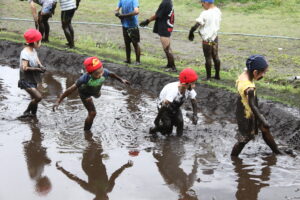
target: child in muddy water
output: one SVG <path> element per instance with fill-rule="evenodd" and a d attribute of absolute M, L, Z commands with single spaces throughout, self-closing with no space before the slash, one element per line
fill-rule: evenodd
<path fill-rule="evenodd" d="M 37 89 L 37 84 L 41 82 L 41 73 L 43 73 L 47 70 L 42 65 L 35 50 L 41 46 L 41 42 L 42 36 L 40 32 L 34 29 L 29 29 L 24 33 L 24 37 L 26 41 L 25 46 L 20 55 L 20 79 L 18 82 L 18 87 L 25 90 L 31 97 L 32 99 L 27 108 L 24 112 L 19 118 L 25 118 L 31 116 L 36 116 L 38 105 L 42 98 L 41 93 Z"/>
<path fill-rule="evenodd" d="M 238 156 L 248 142 L 253 139 L 257 134 L 259 129 L 261 130 L 263 138 L 266 143 L 272 150 L 276 154 L 281 154 L 271 134 L 269 130 L 270 126 L 268 122 L 260 112 L 258 108 L 258 103 L 256 93 L 256 87 L 253 81 L 257 81 L 263 78 L 268 68 L 268 64 L 266 60 L 263 56 L 259 55 L 252 55 L 247 59 L 246 64 L 246 71 L 241 74 L 236 82 L 237 87 L 239 95 L 237 103 L 236 116 L 238 127 L 238 132 L 236 137 L 238 141 L 234 146 L 231 153 L 231 156 Z"/>
<path fill-rule="evenodd" d="M 195 71 L 190 68 L 186 68 L 180 72 L 179 77 L 179 82 L 175 82 L 167 84 L 162 90 L 159 97 L 159 108 L 157 116 L 154 122 L 155 126 L 156 127 L 150 128 L 149 134 L 156 136 L 156 132 L 160 132 L 164 135 L 168 135 L 172 134 L 173 125 L 177 127 L 177 136 L 181 136 L 183 133 L 183 118 L 182 113 L 180 107 L 184 103 L 186 99 L 190 98 L 191 100 L 193 111 L 192 121 L 196 126 L 198 119 L 197 114 L 197 110 L 196 93 L 194 89 L 196 81 L 197 81 L 198 77 Z"/>
<path fill-rule="evenodd" d="M 103 68 L 101 61 L 96 57 L 90 57 L 84 60 L 84 65 L 87 73 L 83 74 L 76 82 L 76 83 L 69 87 L 57 100 L 53 107 L 53 111 L 55 111 L 64 98 L 68 96 L 73 93 L 77 88 L 81 99 L 84 105 L 88 112 L 88 116 L 85 120 L 84 127 L 84 131 L 88 131 L 92 128 L 93 121 L 96 115 L 96 110 L 93 101 L 92 96 L 96 98 L 100 97 L 101 93 L 100 91 L 103 84 L 105 80 L 109 77 L 116 79 L 127 86 L 130 85 L 130 82 L 120 77 L 114 73 L 108 70 Z"/>

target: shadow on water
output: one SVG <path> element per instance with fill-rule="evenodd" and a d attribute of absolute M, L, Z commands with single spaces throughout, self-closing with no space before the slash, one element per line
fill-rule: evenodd
<path fill-rule="evenodd" d="M 0 159 L 7 161 L 2 163 L 0 170 L 0 199 L 27 199 L 34 200 L 42 198 L 49 199 L 79 200 L 84 199 L 107 200 L 150 200 L 154 199 L 179 200 L 229 200 L 282 199 L 286 198 L 295 199 L 300 198 L 300 161 L 298 157 L 294 158 L 286 156 L 266 156 L 266 152 L 271 152 L 260 137 L 248 144 L 240 159 L 230 160 L 230 151 L 235 142 L 234 138 L 236 125 L 230 121 L 225 119 L 218 121 L 199 113 L 199 122 L 197 126 L 192 125 L 190 120 L 187 116 L 191 110 L 183 109 L 185 128 L 183 137 L 179 138 L 175 136 L 165 137 L 161 135 L 155 139 L 151 138 L 148 133 L 157 112 L 155 98 L 144 91 L 123 87 L 117 82 L 107 81 L 102 89 L 102 96 L 94 101 L 97 110 L 97 114 L 92 129 L 93 135 L 83 135 L 83 123 L 87 113 L 76 92 L 64 100 L 57 112 L 52 112 L 52 106 L 59 94 L 75 82 L 77 76 L 47 72 L 44 76 L 41 89 L 43 96 L 38 112 L 38 121 L 34 120 L 21 121 L 16 119 L 25 109 L 29 101 L 28 95 L 17 87 L 18 75 L 18 70 L 7 67 L 0 67 L 0 128 Z M 17 195 L 14 191 L 15 185 L 21 185 Z M 15 173 L 14 177 L 8 176 Z"/>

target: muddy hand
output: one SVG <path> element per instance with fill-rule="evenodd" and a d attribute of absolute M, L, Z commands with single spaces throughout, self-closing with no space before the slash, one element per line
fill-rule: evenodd
<path fill-rule="evenodd" d="M 123 166 L 126 168 L 128 168 L 133 166 L 133 161 L 129 160 L 128 163 L 127 163 Z"/>
<path fill-rule="evenodd" d="M 128 80 L 122 79 L 122 83 L 126 85 L 126 86 L 130 86 L 131 84 Z"/>
<path fill-rule="evenodd" d="M 53 106 L 52 108 L 54 113 L 56 109 L 57 110 L 59 105 L 60 104 L 56 102 Z"/>
<path fill-rule="evenodd" d="M 195 40 L 194 39 L 194 31 L 193 27 L 192 27 L 189 33 L 188 39 L 191 41 Z"/>
<path fill-rule="evenodd" d="M 56 164 L 56 168 L 58 169 L 62 169 L 62 167 L 58 164 L 62 161 L 57 161 Z"/>
<path fill-rule="evenodd" d="M 140 24 L 141 27 L 145 27 L 146 26 L 150 23 L 149 19 L 142 21 Z"/>

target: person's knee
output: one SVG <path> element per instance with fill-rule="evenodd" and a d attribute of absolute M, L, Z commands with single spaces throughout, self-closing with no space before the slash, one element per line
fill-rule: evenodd
<path fill-rule="evenodd" d="M 35 102 L 38 103 L 42 100 L 42 96 L 41 95 L 37 95 L 34 99 Z"/>
<path fill-rule="evenodd" d="M 89 111 L 89 114 L 88 114 L 90 118 L 95 118 L 95 117 L 97 113 L 96 111 Z"/>

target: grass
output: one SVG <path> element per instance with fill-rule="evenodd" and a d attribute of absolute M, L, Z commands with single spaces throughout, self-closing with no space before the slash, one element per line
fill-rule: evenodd
<path fill-rule="evenodd" d="M 210 81 L 201 83 L 235 92 L 235 81 L 238 75 L 243 71 L 245 60 L 249 55 L 258 53 L 266 56 L 271 66 L 266 78 L 257 83 L 259 96 L 267 99 L 295 106 L 300 107 L 300 82 L 290 80 L 292 76 L 300 75 L 300 40 L 288 40 L 224 35 L 220 35 L 220 56 L 222 64 L 221 81 Z M 280 35 L 300 38 L 300 0 L 266 0 L 256 1 L 242 0 L 216 0 L 217 4 L 223 12 L 221 32 L 233 32 L 266 35 Z M 119 28 L 103 27 L 88 25 L 74 25 L 77 49 L 69 51 L 82 54 L 96 55 L 105 60 L 121 64 L 125 56 L 123 40 Z M 172 46 L 178 68 L 192 67 L 203 77 L 205 73 L 201 45 L 199 45 L 200 39 L 197 35 L 194 42 L 186 41 L 187 33 L 173 33 L 172 38 Z M 98 22 L 120 24 L 119 20 L 112 15 L 118 0 L 86 0 L 81 2 L 79 9 L 75 12 L 74 21 Z M 141 30 L 142 60 L 141 67 L 151 71 L 158 71 L 164 73 L 157 67 L 165 64 L 164 54 L 162 50 L 158 39 L 149 31 Z M 182 0 L 174 2 L 176 20 L 174 29 L 187 30 L 194 24 L 202 9 L 197 0 Z M 0 5 L 1 16 L 31 19 L 28 2 L 1 0 Z M 6 28 L 6 32 L 0 32 L 0 39 L 12 40 L 20 43 L 22 39 L 21 34 L 34 23 L 0 21 L 0 28 Z M 51 24 L 51 41 L 47 46 L 59 49 L 64 49 L 65 39 L 59 24 Z M 156 10 L 161 0 L 146 1 L 140 0 L 140 20 L 150 17 Z M 54 20 L 60 21 L 60 9 L 58 4 Z"/>

